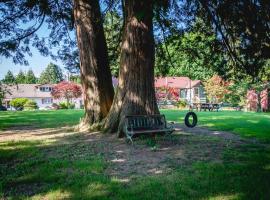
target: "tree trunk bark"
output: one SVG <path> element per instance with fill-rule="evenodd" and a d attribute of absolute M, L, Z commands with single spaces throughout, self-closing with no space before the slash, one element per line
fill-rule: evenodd
<path fill-rule="evenodd" d="M 148 114 L 158 114 L 159 112 L 156 100 L 154 86 L 154 48 L 153 25 L 152 19 L 153 15 L 153 1 L 135 0 L 124 0 L 124 21 L 125 25 L 122 40 L 120 64 L 119 81 L 118 86 L 111 109 L 104 123 L 104 130 L 111 133 L 118 132 L 119 136 L 123 136 L 123 124 L 125 116 L 129 115 Z"/>
<path fill-rule="evenodd" d="M 80 58 L 80 67 L 82 87 L 84 101 L 85 113 L 78 128 L 81 130 L 87 130 L 94 127 L 94 125 L 100 123 L 102 119 L 106 117 L 112 104 L 114 93 L 111 73 L 108 62 L 108 56 L 106 43 L 104 33 L 102 19 L 98 0 L 74 0 L 74 16 L 76 28 L 76 32 Z"/>

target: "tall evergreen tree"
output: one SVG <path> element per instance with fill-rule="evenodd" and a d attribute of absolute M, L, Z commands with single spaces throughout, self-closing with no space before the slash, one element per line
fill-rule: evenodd
<path fill-rule="evenodd" d="M 112 82 L 112 77 L 109 65 L 107 48 L 102 21 L 100 8 L 98 0 L 74 0 L 74 16 L 76 23 L 76 32 L 80 58 L 80 67 L 82 88 L 84 95 L 84 99 L 85 113 L 79 126 L 80 130 L 91 128 L 92 125 L 97 124 L 106 117 L 112 104 L 114 93 Z"/>
<path fill-rule="evenodd" d="M 49 63 L 45 70 L 42 72 L 40 76 L 39 83 L 43 84 L 48 83 L 54 84 L 57 83 L 61 82 L 63 79 L 63 74 L 61 68 L 59 66 L 52 63 Z"/>
<path fill-rule="evenodd" d="M 151 114 L 158 114 L 159 112 L 156 100 L 154 88 L 154 57 L 155 53 L 154 48 L 153 21 L 153 17 L 154 1 L 152 0 L 147 1 L 129 0 L 124 0 L 124 31 L 122 37 L 119 80 L 118 87 L 115 95 L 113 104 L 104 125 L 105 130 L 112 133 L 117 132 L 121 137 L 125 118 L 126 115 Z"/>
<path fill-rule="evenodd" d="M 82 89 L 84 94 L 85 116 L 83 122 L 90 124 L 101 121 L 107 114 L 112 103 L 114 93 L 108 61 L 108 55 L 102 22 L 103 22 L 101 10 L 99 4 L 99 0 L 81 0 L 67 1 L 63 0 L 55 1 L 31 1 L 19 0 L 17 1 L 6 1 L 0 5 L 2 19 L 0 25 L 0 55 L 7 57 L 12 57 L 14 63 L 27 64 L 27 60 L 25 59 L 25 55 L 31 55 L 30 46 L 36 47 L 42 55 L 50 55 L 61 59 L 65 64 L 76 67 L 80 63 L 80 68 L 82 84 Z M 41 77 L 40 83 L 51 82 L 59 82 L 62 77 L 51 80 L 50 76 L 45 71 Z M 49 35 L 41 36 L 36 33 L 42 27 L 48 29 Z M 50 50 L 54 47 L 60 47 L 56 54 Z M 103 1 L 105 5 L 110 6 L 113 1 Z M 77 41 L 72 36 L 76 30 Z"/>
<path fill-rule="evenodd" d="M 16 80 L 12 72 L 9 70 L 2 81 L 3 83 L 8 84 L 15 84 L 16 82 Z"/>
<path fill-rule="evenodd" d="M 32 69 L 29 69 L 26 75 L 26 79 L 25 83 L 29 84 L 33 84 L 37 83 L 37 78 L 36 78 L 34 73 Z"/>
<path fill-rule="evenodd" d="M 19 84 L 25 84 L 26 82 L 26 78 L 25 74 L 21 69 L 16 77 L 16 83 Z"/>

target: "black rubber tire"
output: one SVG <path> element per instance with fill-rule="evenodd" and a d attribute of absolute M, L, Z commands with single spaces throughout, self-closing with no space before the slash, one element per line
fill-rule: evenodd
<path fill-rule="evenodd" d="M 193 112 L 188 112 L 185 117 L 185 121 L 184 119 L 185 123 L 185 125 L 190 128 L 192 128 L 196 126 L 197 124 L 198 119 L 196 114 Z M 190 115 L 191 117 L 192 115 L 193 120 L 192 125 L 189 121 Z"/>

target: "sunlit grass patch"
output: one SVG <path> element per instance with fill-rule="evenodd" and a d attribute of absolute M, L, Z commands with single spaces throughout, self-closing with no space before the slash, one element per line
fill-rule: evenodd
<path fill-rule="evenodd" d="M 213 130 L 228 131 L 238 134 L 241 136 L 255 138 L 268 142 L 270 141 L 270 113 L 254 113 L 234 111 L 229 111 L 211 112 L 205 111 L 207 112 L 201 111 L 203 112 L 196 112 L 198 116 L 198 126 L 204 126 L 209 128 Z M 167 119 L 167 120 L 174 121 L 184 124 L 184 116 L 189 111 L 173 110 L 161 110 L 161 112 L 165 114 Z"/>

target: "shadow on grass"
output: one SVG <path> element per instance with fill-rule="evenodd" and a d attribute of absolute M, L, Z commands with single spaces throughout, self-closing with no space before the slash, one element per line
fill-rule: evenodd
<path fill-rule="evenodd" d="M 169 161 L 173 171 L 169 174 L 163 174 L 154 176 L 134 177 L 136 178 L 129 177 L 125 180 L 107 175 L 105 172 L 110 165 L 104 158 L 104 152 L 100 152 L 98 148 L 106 148 L 106 144 L 101 143 L 97 140 L 89 141 L 85 141 L 78 135 L 61 137 L 55 142 L 41 141 L 0 142 L 0 197 L 14 199 L 23 199 L 28 197 L 50 199 L 202 199 L 206 198 L 235 199 L 270 199 L 270 151 L 269 147 L 254 145 L 246 145 L 242 146 L 237 149 L 228 149 L 223 154 L 223 162 L 195 162 L 186 166 L 179 166 L 175 161 Z"/>

